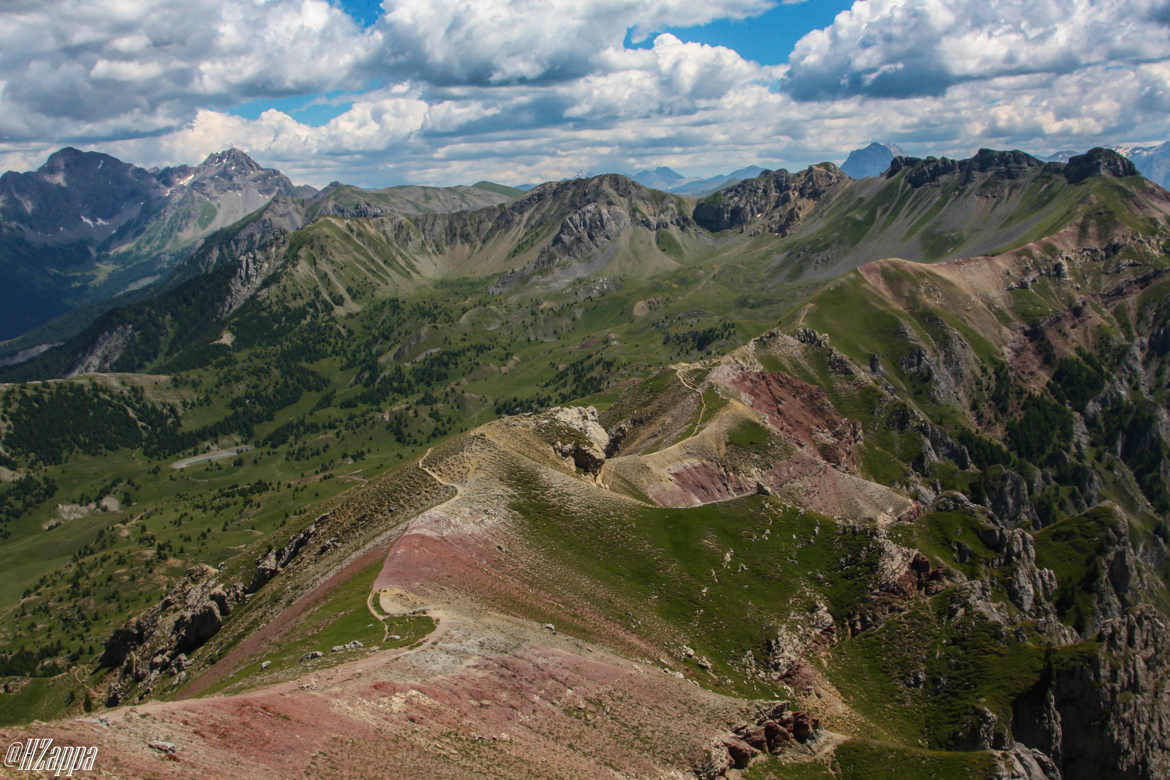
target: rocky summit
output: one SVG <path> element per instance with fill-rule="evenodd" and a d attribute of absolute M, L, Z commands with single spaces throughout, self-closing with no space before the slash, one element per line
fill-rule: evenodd
<path fill-rule="evenodd" d="M 231 149 L 194 166 L 147 171 L 100 154 L 63 150 L 38 171 L 0 178 L 5 246 L 75 258 L 78 268 L 148 268 L 159 276 L 5 357 L 0 388 L 0 736 L 97 746 L 104 771 L 122 776 L 751 777 L 1164 778 L 1170 767 L 1170 194 L 1118 153 L 1098 147 L 1058 162 L 987 148 L 966 159 L 891 155 L 875 175 L 821 163 L 799 171 L 759 170 L 699 198 L 658 190 L 618 173 L 549 182 L 522 191 L 487 182 L 458 187 L 302 188 Z"/>

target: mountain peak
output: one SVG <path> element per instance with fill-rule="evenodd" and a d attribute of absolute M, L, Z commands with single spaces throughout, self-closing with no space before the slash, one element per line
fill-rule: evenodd
<path fill-rule="evenodd" d="M 98 152 L 86 152 L 73 147 L 64 147 L 50 155 L 38 172 L 45 174 L 50 174 L 78 168 L 100 168 L 107 164 L 111 164 L 124 167 L 133 167 L 106 154 Z"/>
<path fill-rule="evenodd" d="M 895 157 L 884 176 L 890 178 L 905 170 L 907 182 L 914 188 L 952 174 L 960 175 L 965 180 L 975 173 L 983 173 L 1006 179 L 1018 179 L 1043 171 L 1062 172 L 1068 182 L 1074 184 L 1094 176 L 1106 176 L 1125 177 L 1137 174 L 1137 170 L 1131 161 L 1113 150 L 1098 147 L 1084 154 L 1072 156 L 1066 164 L 1055 162 L 1045 163 L 1029 154 L 1018 150 L 1006 151 L 982 149 L 968 159 Z"/>
<path fill-rule="evenodd" d="M 887 168 L 893 159 L 904 155 L 903 150 L 896 145 L 874 141 L 863 148 L 854 150 L 850 153 L 841 168 L 846 174 L 855 179 L 871 177 L 881 175 Z"/>
<path fill-rule="evenodd" d="M 629 177 L 645 186 L 657 189 L 666 190 L 687 181 L 687 177 L 667 166 L 660 166 L 653 169 L 644 169 L 629 175 Z"/>
<path fill-rule="evenodd" d="M 211 154 L 200 164 L 199 168 L 239 168 L 245 170 L 260 170 L 261 166 L 241 150 L 233 147 L 216 153 Z"/>
<path fill-rule="evenodd" d="M 83 157 L 86 153 L 74 147 L 63 147 L 50 155 L 42 168 L 54 168 L 66 165 Z"/>
<path fill-rule="evenodd" d="M 1081 155 L 1077 155 L 1070 158 L 1065 168 L 1065 176 L 1072 184 L 1093 176 L 1109 175 L 1121 178 L 1137 175 L 1138 171 L 1133 162 L 1114 150 L 1100 147 L 1096 147 Z"/>

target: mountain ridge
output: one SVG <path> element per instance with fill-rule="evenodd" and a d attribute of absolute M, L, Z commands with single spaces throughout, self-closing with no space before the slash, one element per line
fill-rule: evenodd
<path fill-rule="evenodd" d="M 1035 231 L 1054 231 L 1107 193 L 1078 199 L 1069 187 L 1099 188 L 1135 175 L 1132 165 L 1115 153 L 1096 149 L 1065 164 L 1043 163 L 1024 153 L 983 150 L 968 160 L 896 158 L 884 177 L 855 181 L 829 162 L 792 175 L 786 171 L 766 172 L 690 205 L 682 198 L 655 192 L 617 174 L 541 185 L 515 200 L 467 212 L 374 215 L 377 209 L 362 207 L 360 219 L 323 215 L 314 204 L 329 203 L 342 188 L 327 188 L 308 202 L 283 200 L 281 219 L 241 222 L 249 237 L 237 250 L 242 256 L 231 291 L 216 293 L 231 301 L 194 331 L 187 326 L 177 345 L 237 308 L 280 268 L 288 268 L 282 295 L 297 299 L 323 295 L 327 307 L 350 313 L 361 309 L 357 289 L 408 290 L 453 274 L 498 276 L 496 292 L 555 288 L 602 274 L 643 276 L 666 271 L 714 249 L 704 232 L 740 234 L 738 241 L 768 234 L 787 241 L 789 275 L 823 278 L 866 262 L 868 251 L 930 260 L 990 252 L 1029 240 Z M 72 368 L 142 367 L 143 363 L 117 363 L 120 350 L 110 350 L 113 319 L 107 317 L 77 340 L 38 357 L 26 369 L 59 364 L 61 354 L 73 353 Z M 179 270 L 177 279 L 193 280 L 221 265 L 239 263 L 216 251 L 199 251 Z M 839 228 L 845 211 L 864 215 L 866 220 L 844 235 Z M 990 213 L 982 192 L 998 193 Z M 341 265 L 324 258 L 353 258 Z M 321 260 L 331 268 L 311 270 Z"/>

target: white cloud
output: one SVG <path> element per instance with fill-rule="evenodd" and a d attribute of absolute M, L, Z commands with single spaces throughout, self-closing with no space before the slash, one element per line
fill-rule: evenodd
<path fill-rule="evenodd" d="M 325 0 L 147 0 L 132 3 L 119 0 L 60 0 L 50 3 L 24 3 L 0 12 L 0 76 L 6 81 L 2 99 L 20 118 L 7 111 L 0 119 L 0 136 L 7 140 L 54 137 L 131 136 L 172 128 L 189 120 L 200 107 L 230 105 L 252 97 L 325 90 L 349 84 L 381 42 L 377 33 L 363 33 L 349 16 Z"/>
<path fill-rule="evenodd" d="M 1030 73 L 1064 74 L 1102 63 L 1138 63 L 1170 57 L 1170 28 L 1156 20 L 1164 3 L 1141 0 L 925 0 L 909 3 L 896 0 L 857 0 L 850 9 L 839 14 L 829 27 L 808 33 L 796 45 L 790 57 L 786 86 L 793 95 L 806 100 L 823 100 L 857 93 L 877 97 L 903 97 L 941 94 L 957 83 Z"/>
<path fill-rule="evenodd" d="M 759 14 L 774 4 L 771 0 L 709 0 L 701 4 L 686 0 L 660 0 L 651 4 L 638 0 L 384 0 L 385 13 L 376 26 L 384 35 L 383 63 L 397 71 L 438 83 L 497 84 L 570 80 L 595 72 L 600 55 L 622 44 L 628 30 L 634 30 L 636 40 L 662 27 L 701 25 L 716 19 L 737 19 Z"/>
<path fill-rule="evenodd" d="M 327 0 L 58 0 L 51 10 L 27 0 L 10 0 L 0 12 L 0 167 L 31 167 L 64 143 L 97 148 L 144 165 L 196 162 L 210 152 L 234 145 L 301 180 L 321 185 L 335 178 L 372 186 L 399 182 L 452 183 L 488 178 L 515 183 L 573 175 L 581 170 L 632 169 L 665 163 L 699 176 L 757 163 L 797 166 L 842 156 L 872 138 L 897 141 L 913 153 L 968 155 L 980 146 L 1017 147 L 1038 153 L 1132 139 L 1153 140 L 1170 136 L 1170 2 L 1149 0 L 984 0 L 858 1 L 828 28 L 803 37 L 786 65 L 768 67 L 746 60 L 733 50 L 658 34 L 649 47 L 627 49 L 623 40 L 667 27 L 749 16 L 770 6 L 769 0 L 669 0 L 655 4 L 631 0 L 386 0 L 384 18 L 365 30 Z M 318 127 L 297 120 L 300 114 L 271 109 L 250 120 L 227 112 L 239 102 L 344 89 L 347 110 Z"/>

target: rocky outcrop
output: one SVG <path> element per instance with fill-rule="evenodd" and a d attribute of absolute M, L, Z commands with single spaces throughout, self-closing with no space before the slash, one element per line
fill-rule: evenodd
<path fill-rule="evenodd" d="M 106 371 L 113 367 L 121 357 L 124 351 L 131 341 L 133 334 L 133 327 L 129 324 L 122 324 L 100 334 L 85 353 L 80 356 L 72 369 L 68 372 L 67 376 L 71 377 L 83 374 Z"/>
<path fill-rule="evenodd" d="M 1055 574 L 1049 569 L 1037 567 L 1034 539 L 1030 534 L 1020 529 L 1012 529 L 1005 532 L 1001 549 L 1003 557 L 998 563 L 1006 572 L 1004 587 L 1011 602 L 1029 617 L 1055 621 L 1056 613 L 1053 604 L 1058 584 Z"/>
<path fill-rule="evenodd" d="M 1001 754 L 1001 761 L 995 776 L 996 780 L 1062 780 L 1062 775 L 1059 769 L 1049 756 L 1042 752 L 1021 744 L 1016 744 L 1009 750 Z"/>
<path fill-rule="evenodd" d="M 905 181 L 916 188 L 954 175 L 963 183 L 971 182 L 979 173 L 1005 179 L 1018 179 L 1044 171 L 1050 171 L 1064 176 L 1069 183 L 1074 184 L 1093 176 L 1107 176 L 1123 177 L 1137 175 L 1137 170 L 1133 163 L 1113 150 L 1096 147 L 1085 154 L 1071 157 L 1067 164 L 1043 162 L 1021 151 L 999 151 L 981 148 L 974 157 L 967 159 L 895 157 L 884 175 L 889 179 L 906 169 Z"/>
<path fill-rule="evenodd" d="M 922 419 L 914 427 L 923 436 L 921 461 L 914 463 L 920 472 L 926 473 L 926 467 L 943 459 L 947 460 L 955 464 L 958 468 L 966 470 L 972 466 L 970 455 L 966 447 L 958 443 L 941 427 Z"/>
<path fill-rule="evenodd" d="M 501 275 L 495 289 L 505 289 L 530 279 L 557 271 L 556 280 L 567 281 L 602 270 L 617 251 L 619 240 L 635 228 L 655 232 L 662 230 L 693 231 L 694 221 L 681 209 L 685 201 L 649 190 L 624 176 L 608 174 L 590 179 L 546 184 L 534 190 L 526 197 L 509 205 L 505 210 L 515 217 L 514 222 L 525 220 L 533 237 L 544 231 L 544 226 L 558 219 L 557 226 L 550 241 L 539 250 L 536 257 L 521 267 Z M 522 239 L 519 249 L 526 243 Z"/>
<path fill-rule="evenodd" d="M 940 365 L 936 357 L 923 346 L 916 344 L 898 358 L 898 364 L 903 373 L 911 379 L 926 385 L 929 396 L 934 402 L 944 404 L 960 404 L 963 399 L 960 381 L 956 381 L 955 376 Z"/>
<path fill-rule="evenodd" d="M 1096 638 L 1100 651 L 1068 655 L 1053 660 L 1039 683 L 1014 703 L 1012 730 L 1017 741 L 1050 757 L 1068 780 L 1110 777 L 1160 778 L 1170 776 L 1170 685 L 1170 630 L 1164 617 L 1152 607 L 1142 607 L 1104 625 Z"/>
<path fill-rule="evenodd" d="M 254 593 L 283 569 L 296 557 L 317 532 L 317 523 L 328 515 L 322 517 L 292 537 L 282 548 L 270 550 L 256 561 L 256 569 L 250 582 L 246 589 L 247 594 Z"/>
<path fill-rule="evenodd" d="M 946 177 L 957 177 L 961 183 L 969 183 L 979 174 L 987 174 L 1008 179 L 1017 179 L 1043 170 L 1045 163 L 1021 151 L 999 151 L 981 148 L 972 158 L 960 160 L 933 157 L 919 158 L 902 156 L 893 158 L 884 176 L 890 179 L 905 170 L 905 180 L 911 187 L 918 188 Z"/>
<path fill-rule="evenodd" d="M 247 587 L 237 582 L 226 583 L 220 580 L 218 570 L 202 564 L 189 569 L 184 578 L 158 603 L 113 632 L 107 640 L 98 664 L 99 668 L 116 669 L 118 675 L 107 691 L 107 704 L 112 707 L 136 693 L 140 699 L 150 693 L 162 675 L 172 675 L 182 679 L 189 664 L 188 657 L 215 636 L 236 607 L 294 561 L 316 534 L 322 517 L 293 536 L 282 548 L 271 550 L 256 560 L 256 568 Z"/>
<path fill-rule="evenodd" d="M 1069 183 L 1076 183 L 1093 176 L 1104 176 L 1125 177 L 1138 175 L 1137 168 L 1130 160 L 1113 150 L 1097 147 L 1084 154 L 1071 157 L 1064 168 L 1064 174 Z"/>
<path fill-rule="evenodd" d="M 710 779 L 726 777 L 731 769 L 745 769 L 755 757 L 767 754 L 779 754 L 791 746 L 808 743 L 817 739 L 820 726 L 819 720 L 806 711 L 793 711 L 787 702 L 769 702 L 759 706 L 754 720 L 733 727 L 730 732 L 716 740 L 712 745 L 707 756 L 692 769 L 698 778 Z"/>
<path fill-rule="evenodd" d="M 1037 528 L 1040 524 L 1039 518 L 1030 499 L 1030 493 L 1027 481 L 1018 473 L 1010 469 L 1005 468 L 989 472 L 985 481 L 985 487 L 989 506 L 1004 527 L 1014 527 Z"/>
<path fill-rule="evenodd" d="M 615 445 L 609 434 L 601 424 L 595 406 L 583 407 L 557 407 L 546 412 L 538 425 L 538 429 L 544 438 L 549 441 L 558 455 L 573 462 L 574 467 L 596 476 Z"/>
<path fill-rule="evenodd" d="M 197 649 L 218 632 L 224 620 L 244 598 L 244 587 L 237 583 L 222 584 L 216 577 L 218 572 L 210 566 L 200 565 L 188 570 L 185 578 L 172 589 L 162 601 L 112 633 L 99 660 L 99 667 L 119 670 L 107 693 L 107 706 L 113 706 L 124 701 L 130 692 L 137 691 L 140 697 L 149 693 L 162 673 L 182 674 L 187 667 L 187 655 Z"/>
<path fill-rule="evenodd" d="M 842 561 L 842 565 L 858 565 L 864 560 L 873 571 L 869 594 L 846 619 L 845 626 L 849 636 L 873 629 L 894 615 L 903 612 L 914 598 L 937 594 L 947 585 L 947 578 L 943 571 L 932 566 L 929 559 L 919 551 L 895 543 L 885 538 L 878 537 L 853 560 Z M 872 533 L 869 529 L 855 528 L 849 531 L 856 533 Z"/>
<path fill-rule="evenodd" d="M 791 233 L 817 204 L 849 181 L 849 177 L 832 163 L 823 163 L 796 173 L 790 173 L 786 170 L 766 171 L 755 178 L 747 180 L 709 196 L 697 204 L 694 211 L 694 222 L 712 232 L 741 228 L 753 232 L 771 232 L 782 236 Z"/>
<path fill-rule="evenodd" d="M 836 642 L 837 634 L 835 621 L 824 604 L 816 602 L 811 610 L 791 614 L 777 630 L 775 636 L 765 641 L 765 659 L 775 678 L 784 679 L 796 674 L 810 652 L 818 648 L 829 648 Z"/>

